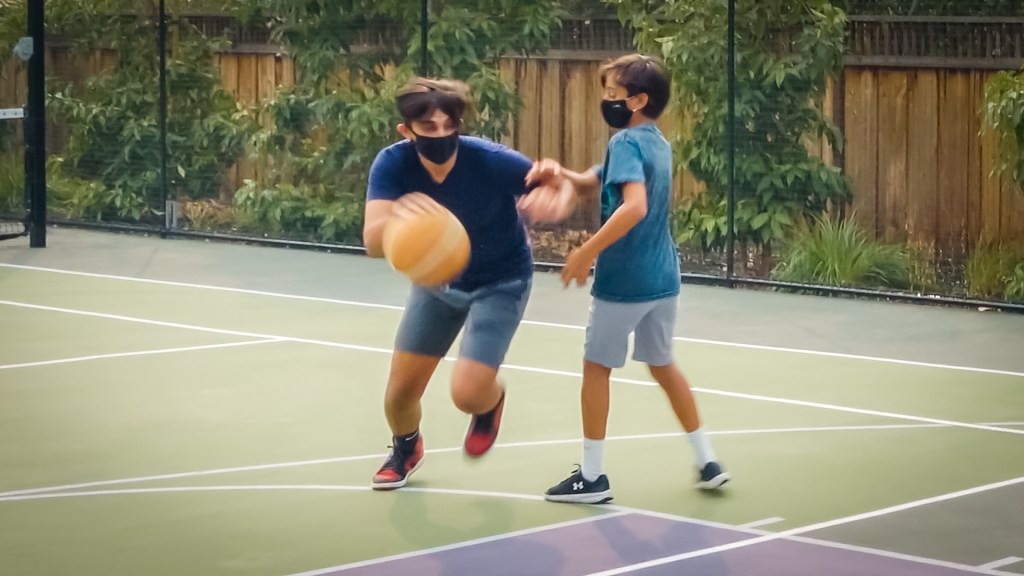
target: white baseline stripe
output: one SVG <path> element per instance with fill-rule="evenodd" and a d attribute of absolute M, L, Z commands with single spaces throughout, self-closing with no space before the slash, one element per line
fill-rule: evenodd
<path fill-rule="evenodd" d="M 1023 561 L 1024 561 L 1024 558 L 1010 556 L 1002 559 L 987 563 L 983 565 L 979 566 L 979 568 L 984 569 L 993 570 Z"/>
<path fill-rule="evenodd" d="M 739 527 L 745 529 L 751 529 L 778 523 L 784 521 L 785 518 L 776 516 L 745 523 L 740 525 Z"/>
<path fill-rule="evenodd" d="M 277 338 L 208 345 L 151 350 L 75 357 L 8 365 L 0 365 L 0 370 L 35 367 L 78 362 L 105 359 L 186 352 L 245 346 L 281 342 L 285 340 Z"/>
<path fill-rule="evenodd" d="M 161 280 L 157 280 L 32 266 L 0 263 L 0 267 L 50 273 L 169 286 L 255 295 L 279 298 L 346 305 L 359 307 L 404 310 L 403 306 L 390 305 L 288 294 L 284 293 Z M 924 362 L 891 358 L 782 347 L 683 337 L 674 337 L 679 341 L 711 345 L 820 356 L 951 370 L 1024 377 L 1024 372 L 990 369 L 974 367 Z M 583 326 L 568 324 L 523 320 L 522 324 L 579 330 L 585 330 Z"/>
<path fill-rule="evenodd" d="M 55 492 L 97 487 L 233 473 L 268 470 L 379 459 L 386 457 L 384 453 L 372 454 L 246 466 L 125 478 L 0 492 L 0 501 L 7 497 Z M 726 435 L 844 431 L 928 428 L 943 427 L 939 425 L 927 424 L 908 424 L 906 425 L 878 425 L 761 429 L 709 431 L 709 435 Z M 496 443 L 495 448 L 518 448 L 580 443 L 579 437 L 563 439 L 502 443 Z M 641 440 L 684 436 L 683 432 L 672 432 L 640 435 L 607 436 L 608 441 Z M 461 452 L 462 446 L 446 448 L 426 449 L 427 454 Z"/>
<path fill-rule="evenodd" d="M 345 344 L 335 342 L 231 330 L 218 329 L 192 325 L 151 320 L 119 315 L 93 312 L 0 300 L 0 305 L 4 305 L 94 317 L 99 317 L 146 324 L 224 334 L 311 344 L 353 350 L 391 354 L 393 350 L 389 349 Z M 722 391 L 704 388 L 693 388 L 694 391 L 715 395 L 778 403 L 884 417 L 1005 433 L 1024 435 L 1024 430 L 974 424 L 873 410 L 854 408 L 830 404 L 743 393 Z M 504 369 L 550 374 L 580 378 L 581 374 L 577 373 L 503 364 Z M 653 382 L 613 377 L 611 381 L 646 386 L 656 386 Z M 448 362 L 453 359 L 445 358 Z"/>
<path fill-rule="evenodd" d="M 592 573 L 585 576 L 614 576 L 688 559 L 751 546 L 770 541 L 782 539 L 836 526 L 887 515 L 906 510 L 1014 485 L 1024 483 L 1024 476 L 1009 480 L 990 484 L 906 503 L 869 512 L 823 522 L 723 545 L 715 546 L 609 570 Z"/>

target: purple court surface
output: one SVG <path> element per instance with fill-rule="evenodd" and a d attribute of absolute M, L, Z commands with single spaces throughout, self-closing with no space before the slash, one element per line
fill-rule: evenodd
<path fill-rule="evenodd" d="M 599 517 L 593 520 L 473 543 L 317 571 L 317 575 L 384 576 L 411 574 L 419 576 L 579 576 L 634 566 L 626 573 L 647 576 L 691 575 L 712 576 L 961 576 L 986 572 L 892 556 L 804 541 L 773 539 L 760 541 L 759 534 L 661 517 L 634 513 Z M 658 565 L 641 564 L 688 553 L 695 555 Z M 731 544 L 715 551 L 705 550 Z"/>

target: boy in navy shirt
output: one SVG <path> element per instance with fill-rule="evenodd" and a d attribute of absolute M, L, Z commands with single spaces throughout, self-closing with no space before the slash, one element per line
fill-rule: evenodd
<path fill-rule="evenodd" d="M 526 231 L 517 202 L 529 193 L 528 215 L 535 220 L 559 220 L 569 214 L 575 194 L 570 182 L 564 179 L 540 178 L 540 185 L 526 186 L 526 176 L 534 163 L 523 155 L 496 143 L 459 134 L 468 97 L 466 86 L 460 82 L 415 78 L 397 95 L 397 106 L 403 122 L 396 129 L 406 139 L 381 150 L 370 169 L 363 236 L 369 257 L 382 257 L 382 235 L 388 220 L 444 206 L 460 220 L 470 237 L 471 255 L 467 269 L 448 286 L 433 288 L 413 286 L 398 332 L 385 397 L 385 413 L 393 435 L 393 449 L 370 483 L 375 490 L 400 489 L 423 461 L 423 439 L 419 432 L 422 396 L 432 375 L 465 324 L 465 332 L 452 376 L 452 399 L 459 409 L 473 416 L 464 444 L 465 454 L 475 458 L 487 452 L 496 440 L 506 393 L 496 376 L 524 310 L 530 293 L 533 261 Z"/>

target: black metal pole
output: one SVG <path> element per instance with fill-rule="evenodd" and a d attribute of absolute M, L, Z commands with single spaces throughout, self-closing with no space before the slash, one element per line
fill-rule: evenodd
<path fill-rule="evenodd" d="M 728 0 L 727 32 L 727 133 L 727 235 L 726 239 L 727 261 L 726 279 L 730 281 L 734 278 L 735 208 L 735 163 L 736 145 L 735 122 L 736 117 L 735 102 L 735 79 L 736 75 L 735 62 L 735 0 Z"/>
<path fill-rule="evenodd" d="M 159 0 L 158 29 L 159 77 L 159 121 L 160 143 L 160 182 L 164 211 L 165 209 L 164 230 L 169 227 L 168 221 L 171 208 L 168 204 L 169 195 L 167 177 L 167 116 L 168 102 L 166 69 L 167 69 L 166 55 L 167 41 L 167 22 L 165 8 L 165 0 Z"/>
<path fill-rule="evenodd" d="M 46 146 L 45 123 L 45 83 L 44 0 L 28 0 L 28 33 L 33 43 L 33 49 L 28 68 L 28 93 L 26 127 L 26 156 L 30 169 L 27 175 L 27 181 L 30 188 L 30 246 L 34 248 L 46 247 L 46 219 L 47 213 L 46 190 Z"/>
<path fill-rule="evenodd" d="M 429 0 L 421 0 L 421 20 L 420 25 L 421 47 L 421 66 L 420 74 L 425 77 L 429 76 L 429 63 L 428 44 L 429 22 Z"/>

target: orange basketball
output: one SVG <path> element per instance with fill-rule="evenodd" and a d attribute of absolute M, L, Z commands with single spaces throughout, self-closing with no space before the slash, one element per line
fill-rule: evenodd
<path fill-rule="evenodd" d="M 392 218 L 385 227 L 383 238 L 384 255 L 393 268 L 407 276 L 413 283 L 424 286 L 435 286 L 444 284 L 452 280 L 464 270 L 470 259 L 470 243 L 468 235 L 461 223 L 451 212 L 438 204 L 435 211 Z"/>

